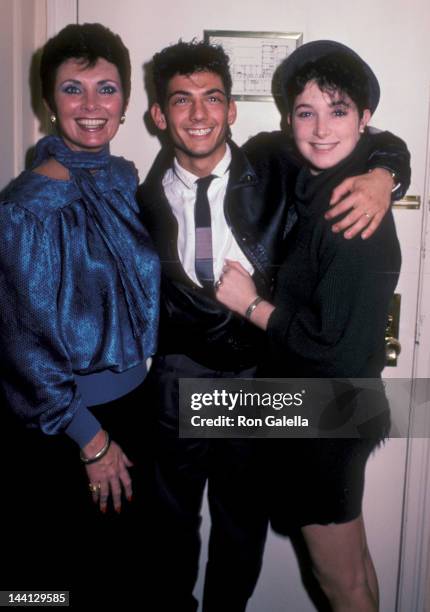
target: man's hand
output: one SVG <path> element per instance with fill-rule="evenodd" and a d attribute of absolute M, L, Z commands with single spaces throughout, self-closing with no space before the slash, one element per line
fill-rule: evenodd
<path fill-rule="evenodd" d="M 381 168 L 376 168 L 368 173 L 346 179 L 334 189 L 330 203 L 331 208 L 325 215 L 325 219 L 332 219 L 349 211 L 343 219 L 332 226 L 332 230 L 336 233 L 344 231 L 344 237 L 349 240 L 361 232 L 361 237 L 365 239 L 370 237 L 380 225 L 382 219 L 390 207 L 391 201 L 391 192 L 394 185 L 393 179 L 389 171 Z"/>

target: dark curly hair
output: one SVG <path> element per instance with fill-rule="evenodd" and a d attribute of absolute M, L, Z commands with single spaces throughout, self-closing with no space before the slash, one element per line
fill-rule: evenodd
<path fill-rule="evenodd" d="M 309 81 L 314 81 L 318 86 L 320 90 L 331 96 L 340 93 L 345 94 L 356 104 L 360 117 L 365 109 L 369 107 L 369 92 L 368 79 L 361 63 L 350 55 L 342 52 L 333 52 L 314 61 L 310 61 L 305 64 L 290 78 L 286 84 L 288 111 L 292 111 L 296 97 L 301 94 Z"/>
<path fill-rule="evenodd" d="M 232 86 L 232 80 L 229 67 L 229 59 L 221 46 L 208 44 L 207 42 L 194 40 L 190 42 L 179 41 L 178 43 L 165 48 L 153 57 L 152 73 L 157 101 L 162 108 L 166 101 L 168 84 L 171 78 L 177 74 L 184 75 L 189 75 L 195 72 L 201 72 L 205 71 L 212 72 L 220 76 L 224 86 L 227 98 L 230 99 Z"/>
<path fill-rule="evenodd" d="M 59 67 L 63 62 L 73 58 L 82 61 L 83 67 L 93 67 L 99 58 L 103 58 L 117 67 L 120 76 L 124 98 L 124 106 L 128 102 L 131 86 L 131 68 L 129 52 L 119 36 L 106 27 L 98 23 L 72 24 L 65 27 L 56 35 L 47 41 L 43 49 L 40 66 L 40 75 L 42 87 L 42 94 L 51 109 L 55 111 L 54 92 L 56 75 Z"/>

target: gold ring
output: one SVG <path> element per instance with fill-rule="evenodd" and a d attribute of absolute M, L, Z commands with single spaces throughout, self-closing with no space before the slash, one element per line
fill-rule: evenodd
<path fill-rule="evenodd" d="M 216 289 L 220 289 L 219 288 L 222 284 L 222 280 L 220 279 L 216 281 L 215 286 Z"/>
<path fill-rule="evenodd" d="M 88 484 L 89 488 L 92 493 L 95 493 L 99 491 L 101 487 L 101 484 L 99 483 L 95 484 L 91 483 Z"/>

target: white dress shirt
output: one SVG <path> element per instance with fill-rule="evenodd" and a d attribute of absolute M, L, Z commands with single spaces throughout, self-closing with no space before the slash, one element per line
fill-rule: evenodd
<path fill-rule="evenodd" d="M 175 157 L 172 169 L 168 169 L 163 178 L 162 182 L 165 194 L 178 223 L 178 241 L 177 245 L 180 260 L 186 273 L 196 284 L 201 285 L 197 278 L 195 271 L 195 222 L 194 211 L 197 189 L 196 181 L 199 177 L 181 167 Z M 231 161 L 231 151 L 227 144 L 226 153 L 211 173 L 215 176 L 208 188 L 208 197 L 211 215 L 212 243 L 214 274 L 214 279 L 218 280 L 221 274 L 225 259 L 239 261 L 249 273 L 253 275 L 254 269 L 237 243 L 227 223 L 224 213 L 224 202 L 229 176 L 229 168 Z"/>

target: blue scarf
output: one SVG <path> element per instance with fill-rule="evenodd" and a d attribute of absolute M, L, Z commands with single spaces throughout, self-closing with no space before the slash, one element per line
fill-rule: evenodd
<path fill-rule="evenodd" d="M 67 147 L 63 140 L 57 136 L 47 136 L 37 143 L 33 168 L 52 157 L 69 170 L 71 176 L 75 181 L 81 193 L 81 199 L 85 206 L 87 213 L 93 220 L 107 248 L 115 262 L 127 304 L 134 337 L 140 337 L 146 329 L 147 323 L 144 313 L 150 306 L 150 302 L 142 280 L 127 242 L 117 230 L 114 215 L 106 199 L 107 194 L 100 190 L 91 171 L 96 171 L 108 168 L 110 163 L 110 154 L 108 144 L 100 152 L 94 153 L 82 151 L 76 152 Z"/>

